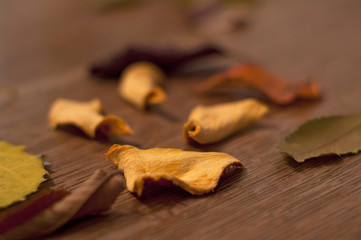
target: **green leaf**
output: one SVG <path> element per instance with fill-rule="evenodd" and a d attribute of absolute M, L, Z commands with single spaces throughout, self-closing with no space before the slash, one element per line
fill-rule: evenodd
<path fill-rule="evenodd" d="M 24 146 L 15 146 L 9 143 L 0 140 L 0 208 L 6 207 L 16 202 L 24 200 L 27 195 L 36 191 L 40 183 L 45 180 L 44 175 L 48 174 L 48 173 L 43 166 L 42 160 L 28 153 L 24 152 Z"/>
<path fill-rule="evenodd" d="M 356 153 L 361 150 L 361 112 L 342 116 L 333 116 L 310 120 L 299 127 L 295 132 L 290 135 L 283 141 L 278 144 L 278 147 L 280 151 L 288 154 L 294 158 L 297 162 L 303 162 L 308 159 L 321 156 L 332 155 L 339 155 L 351 153 Z"/>

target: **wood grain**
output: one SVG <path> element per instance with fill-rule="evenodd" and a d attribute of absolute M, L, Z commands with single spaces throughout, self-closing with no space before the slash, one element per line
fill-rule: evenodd
<path fill-rule="evenodd" d="M 178 5 L 164 1 L 146 4 L 138 8 L 101 12 L 89 1 L 50 0 L 15 1 L 5 0 L 0 2 L 0 139 L 16 144 L 24 144 L 32 154 L 46 154 L 46 161 L 51 162 L 51 178 L 40 189 L 52 186 L 75 189 L 97 168 L 113 169 L 103 155 L 113 143 L 134 145 L 142 148 L 159 147 L 174 147 L 188 150 L 225 152 L 241 160 L 247 168 L 224 176 L 215 192 L 202 197 L 194 197 L 177 188 L 149 189 L 145 197 L 138 198 L 126 191 L 121 193 L 111 211 L 105 214 L 69 224 L 45 239 L 259 239 L 361 239 L 361 155 L 319 158 L 300 164 L 280 153 L 274 145 L 305 121 L 315 117 L 359 111 L 361 98 L 361 59 L 360 50 L 361 34 L 359 30 L 361 2 L 357 0 L 291 1 L 260 1 L 254 6 L 251 24 L 244 30 L 230 34 L 205 36 L 195 33 L 184 24 L 183 11 Z M 271 105 L 272 112 L 255 126 L 219 143 L 204 147 L 191 146 L 185 143 L 182 136 L 182 128 L 192 107 L 199 103 L 208 104 L 242 99 L 250 96 L 263 97 L 250 91 L 232 91 L 231 95 L 220 94 L 203 97 L 195 95 L 191 90 L 203 77 L 172 77 L 166 85 L 168 101 L 149 112 L 140 112 L 122 100 L 116 93 L 116 82 L 94 80 L 86 70 L 92 62 L 101 60 L 131 44 L 166 46 L 174 44 L 184 47 L 197 45 L 203 42 L 212 42 L 226 49 L 232 56 L 232 61 L 246 60 L 259 62 L 276 74 L 291 80 L 310 75 L 319 81 L 324 95 L 321 101 L 314 103 L 303 102 L 291 107 L 278 107 Z M 106 141 L 95 141 L 80 134 L 50 129 L 47 118 L 50 103 L 59 97 L 83 100 L 99 97 L 103 103 L 107 113 L 117 115 L 125 119 L 135 132 L 134 136 L 119 137 Z"/>

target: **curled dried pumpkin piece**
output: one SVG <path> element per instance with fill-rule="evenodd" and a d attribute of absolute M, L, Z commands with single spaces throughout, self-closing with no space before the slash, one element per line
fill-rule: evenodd
<path fill-rule="evenodd" d="M 320 98 L 320 91 L 318 83 L 313 81 L 306 81 L 288 82 L 272 74 L 259 66 L 252 64 L 240 64 L 221 73 L 217 74 L 202 82 L 196 87 L 196 91 L 200 93 L 205 93 L 225 83 L 230 83 L 239 87 L 248 87 L 259 91 L 266 95 L 271 101 L 277 104 L 282 105 L 290 104 L 297 99 L 304 99 L 312 100 Z"/>
<path fill-rule="evenodd" d="M 165 80 L 165 75 L 160 68 L 153 64 L 148 62 L 137 62 L 127 67 L 121 77 L 119 82 L 118 89 L 119 94 L 127 101 L 134 105 L 140 109 L 146 109 L 147 106 L 154 104 L 158 104 L 162 102 L 166 99 L 166 95 L 160 86 Z"/>
<path fill-rule="evenodd" d="M 158 182 L 162 180 L 167 180 L 180 187 L 186 191 L 194 195 L 201 195 L 212 191 L 217 185 L 222 173 L 231 168 L 241 168 L 243 165 L 239 160 L 225 153 L 211 152 L 200 152 L 184 151 L 179 149 L 163 148 L 154 148 L 142 150 L 130 145 L 118 145 L 116 144 L 111 147 L 106 155 L 111 162 L 120 169 L 124 171 L 127 189 L 131 192 L 137 193 L 138 197 L 142 195 L 145 181 L 150 180 L 154 182 Z"/>
<path fill-rule="evenodd" d="M 255 122 L 268 112 L 268 107 L 262 103 L 254 99 L 247 99 L 240 101 L 210 106 L 204 106 L 200 105 L 195 107 L 190 114 L 188 121 L 183 128 L 183 134 L 187 142 L 195 141 L 201 144 L 205 144 L 214 143 L 223 139 L 249 126 Z"/>
<path fill-rule="evenodd" d="M 101 103 L 99 99 L 94 99 L 90 101 L 86 102 L 80 102 L 71 100 L 63 99 L 57 99 L 52 105 L 50 110 L 49 117 L 51 127 L 56 128 L 62 125 L 74 125 L 79 128 L 90 137 L 95 137 L 98 132 L 107 135 L 126 135 L 133 134 L 133 132 L 126 122 L 120 118 L 112 115 L 104 116 L 100 114 L 102 111 L 102 107 Z"/>

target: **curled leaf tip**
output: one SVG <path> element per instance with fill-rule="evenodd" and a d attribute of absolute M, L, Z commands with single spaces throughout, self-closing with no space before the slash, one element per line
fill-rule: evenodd
<path fill-rule="evenodd" d="M 157 148 L 142 150 L 132 146 L 126 145 L 113 145 L 106 155 L 111 162 L 120 169 L 124 171 L 124 175 L 126 179 L 126 186 L 129 191 L 141 196 L 143 192 L 144 185 L 146 181 L 152 181 L 156 183 L 166 180 L 182 188 L 189 193 L 196 195 L 201 195 L 210 192 L 217 186 L 219 179 L 224 172 L 232 166 L 235 168 L 241 168 L 243 165 L 239 160 L 225 153 L 209 152 L 199 152 L 183 151 L 179 149 Z"/>
<path fill-rule="evenodd" d="M 118 90 L 119 94 L 127 101 L 134 105 L 140 109 L 145 109 L 150 105 L 162 103 L 166 99 L 166 95 L 163 90 L 160 86 L 164 83 L 165 79 L 165 74 L 155 65 L 151 63 L 147 62 L 137 62 L 127 67 L 124 71 L 119 81 Z"/>
<path fill-rule="evenodd" d="M 317 82 L 309 80 L 302 81 L 303 83 L 303 87 L 300 87 L 297 94 L 300 98 L 305 99 L 310 99 L 310 100 L 319 98 L 321 96 L 319 84 Z"/>
<path fill-rule="evenodd" d="M 94 99 L 90 101 L 86 102 L 82 102 L 64 99 L 57 99 L 52 105 L 49 114 L 49 118 L 50 124 L 52 128 L 56 128 L 63 125 L 74 125 L 80 129 L 90 137 L 95 138 L 98 134 L 102 134 L 107 136 L 114 135 L 126 135 L 133 134 L 133 132 L 126 122 L 120 118 L 112 115 L 106 116 L 100 115 L 103 109 L 99 99 Z"/>
<path fill-rule="evenodd" d="M 318 83 L 310 80 L 306 81 L 288 82 L 276 76 L 257 65 L 248 63 L 249 64 L 241 64 L 211 77 L 198 85 L 195 90 L 199 93 L 205 93 L 217 87 L 226 83 L 240 87 L 248 87 L 259 91 L 266 95 L 272 102 L 281 105 L 287 105 L 292 103 L 298 99 L 303 99 L 312 100 L 319 99 L 321 95 Z"/>
<path fill-rule="evenodd" d="M 183 128 L 183 134 L 187 142 L 196 142 L 202 144 L 208 144 L 217 142 L 249 126 L 265 115 L 268 111 L 268 107 L 262 103 L 254 99 L 248 99 L 240 101 L 210 106 L 204 106 L 200 105 L 195 107 L 190 114 L 187 122 Z"/>

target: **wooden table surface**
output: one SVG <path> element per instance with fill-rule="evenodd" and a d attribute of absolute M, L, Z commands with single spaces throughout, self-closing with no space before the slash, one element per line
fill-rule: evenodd
<path fill-rule="evenodd" d="M 29 153 L 44 154 L 51 165 L 50 179 L 40 189 L 52 186 L 74 190 L 97 168 L 114 168 L 105 158 L 104 154 L 113 143 L 130 144 L 143 148 L 168 147 L 199 151 L 217 151 L 231 154 L 243 162 L 246 168 L 223 177 L 215 192 L 201 197 L 195 197 L 177 188 L 158 189 L 146 197 L 138 198 L 126 190 L 121 193 L 110 211 L 105 214 L 69 224 L 45 239 L 258 239 L 361 239 L 361 155 L 338 157 L 323 157 L 299 164 L 278 151 L 276 144 L 306 120 L 322 116 L 360 111 L 361 93 L 361 0 L 258 1 L 252 9 L 250 23 L 244 30 L 226 34 L 199 34 L 185 25 L 183 11 L 178 5 L 165 1 L 153 2 L 129 9 L 100 12 L 91 1 L 49 0 L 16 1 L 4 0 L 0 2 L 0 139 L 15 144 L 25 144 Z M 200 148 L 185 144 L 182 135 L 182 127 L 195 104 L 207 104 L 237 100 L 257 95 L 250 91 L 232 91 L 232 94 L 201 97 L 190 90 L 205 77 L 173 77 L 166 85 L 167 101 L 150 112 L 140 112 L 122 100 L 116 93 L 116 81 L 97 81 L 87 73 L 90 64 L 107 58 L 130 44 L 191 47 L 209 41 L 227 50 L 235 61 L 256 61 L 289 81 L 310 75 L 320 83 L 324 99 L 313 103 L 305 102 L 287 107 L 271 106 L 271 112 L 256 125 L 219 143 Z M 50 129 L 47 118 L 50 104 L 59 97 L 80 100 L 88 100 L 95 97 L 100 98 L 107 112 L 125 118 L 136 134 L 101 142 L 63 131 Z"/>

